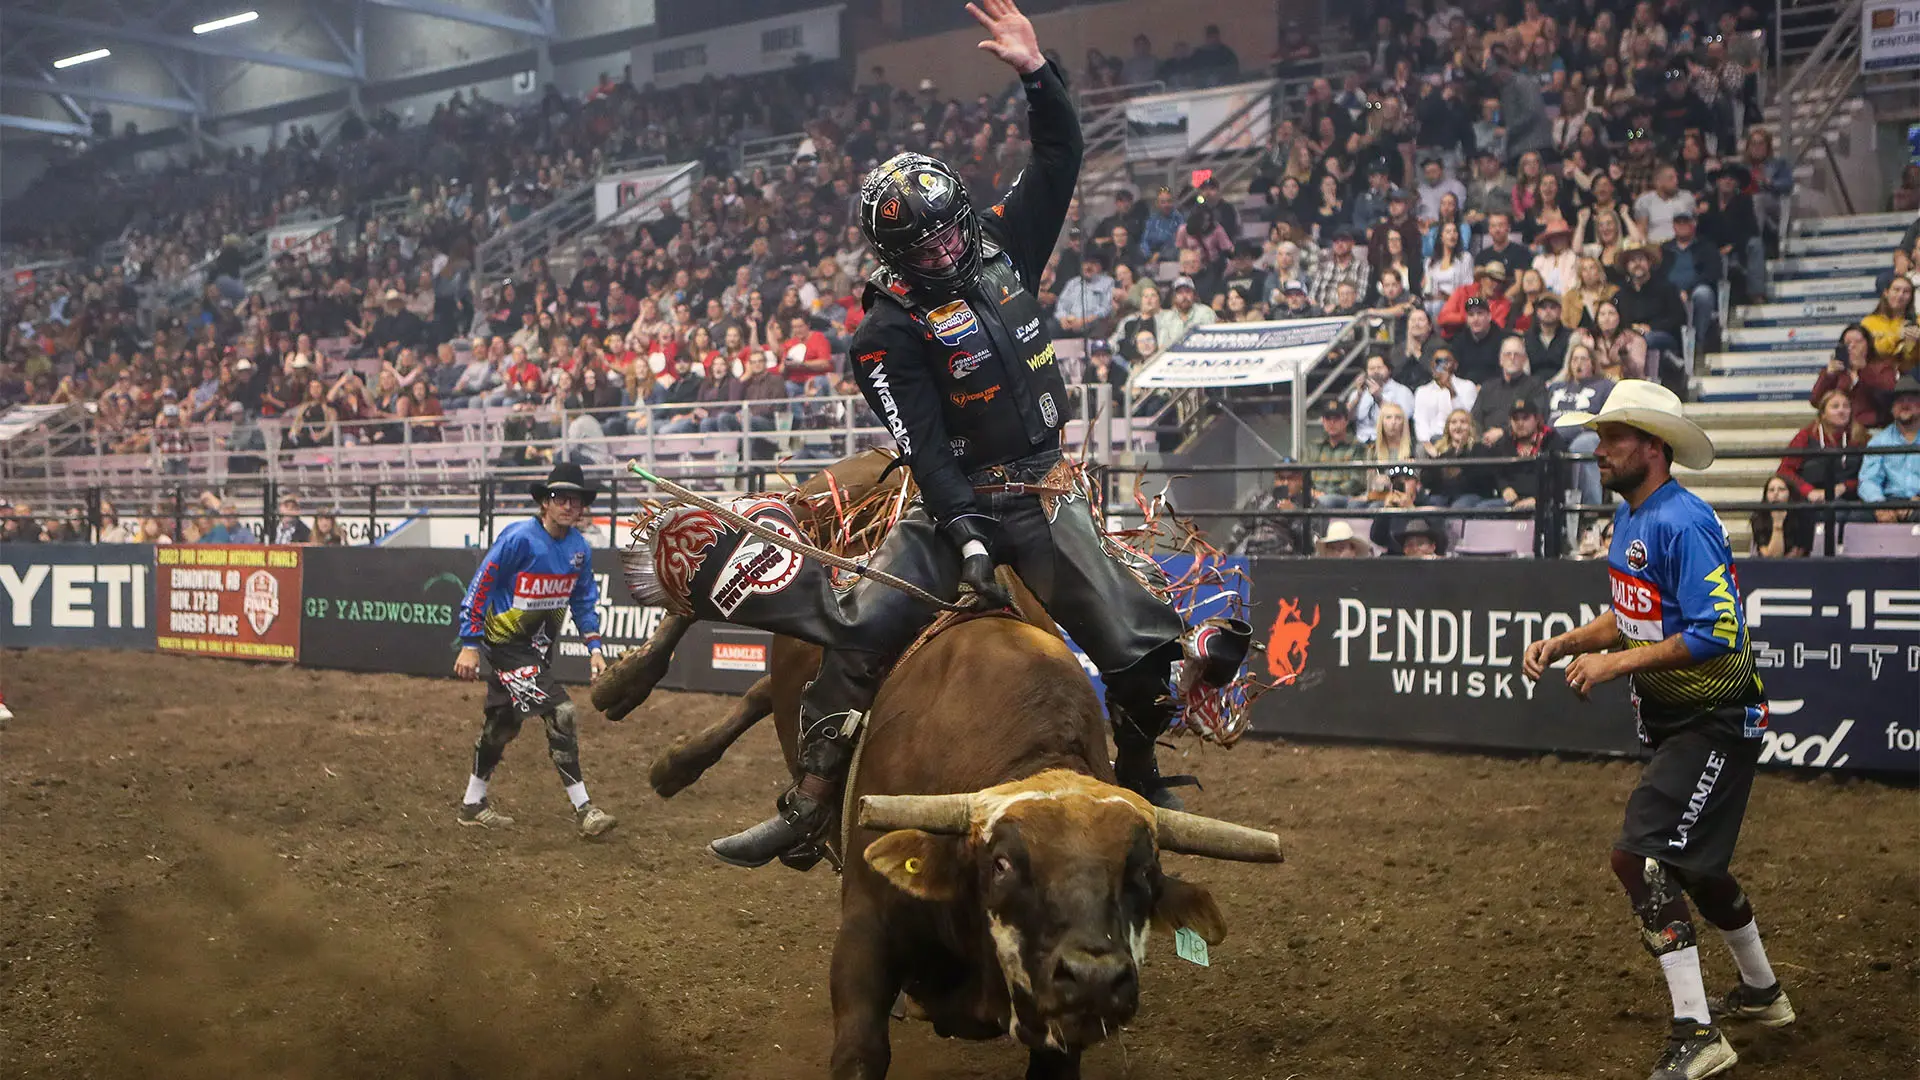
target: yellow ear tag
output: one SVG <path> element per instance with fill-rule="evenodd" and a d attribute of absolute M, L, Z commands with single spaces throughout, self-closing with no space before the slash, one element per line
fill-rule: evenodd
<path fill-rule="evenodd" d="M 920 859 L 917 857 L 909 857 L 904 862 L 903 866 L 906 872 L 910 875 L 917 875 L 920 869 Z"/>

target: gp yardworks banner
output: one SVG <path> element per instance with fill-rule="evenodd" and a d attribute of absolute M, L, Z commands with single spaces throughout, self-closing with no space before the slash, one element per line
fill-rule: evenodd
<path fill-rule="evenodd" d="M 1133 378 L 1133 385 L 1142 388 L 1219 387 L 1268 385 L 1291 383 L 1297 370 L 1314 365 L 1354 320 L 1346 317 L 1294 321 L 1223 324 L 1217 323 L 1196 327 Z"/>
<path fill-rule="evenodd" d="M 153 547 L 142 545 L 12 544 L 0 546 L 0 647 L 78 647 L 152 650 L 155 646 L 155 623 Z"/>
<path fill-rule="evenodd" d="M 1881 72 L 1920 67 L 1920 0 L 1869 0 L 1862 8 L 1861 57 L 1862 71 Z"/>
<path fill-rule="evenodd" d="M 1515 561 L 1285 560 L 1255 560 L 1254 625 L 1267 642 L 1266 662 L 1272 676 L 1297 675 L 1296 683 L 1264 696 L 1256 707 L 1254 730 L 1276 733 L 1473 747 L 1632 754 L 1639 750 L 1623 680 L 1602 687 L 1588 703 L 1573 698 L 1557 670 L 1535 685 L 1520 673 L 1520 657 L 1528 643 L 1587 622 L 1606 608 L 1608 583 L 1602 562 Z M 1753 645 L 1774 710 L 1761 759 L 1770 764 L 1914 773 L 1920 762 L 1920 566 L 1882 560 L 1780 560 L 1739 565 Z"/>
<path fill-rule="evenodd" d="M 302 662 L 312 666 L 429 676 L 449 676 L 459 647 L 456 623 L 459 605 L 484 553 L 477 549 L 388 548 L 308 548 L 302 622 Z M 733 693 L 744 690 L 766 672 L 769 635 L 712 624 L 698 624 L 684 638 L 661 685 L 670 689 Z M 610 660 L 643 643 L 655 631 L 666 611 L 634 604 L 621 587 L 618 560 L 613 551 L 594 551 L 594 572 L 601 590 L 600 615 L 604 649 Z M 584 684 L 589 680 L 585 645 L 568 617 L 559 644 L 554 669 L 563 682 Z"/>
<path fill-rule="evenodd" d="M 460 549 L 373 550 L 364 548 L 324 547 L 307 549 L 301 628 L 304 663 L 312 666 L 361 671 L 440 676 L 450 674 L 458 647 L 454 621 L 468 582 L 479 561 L 480 552 Z"/>
<path fill-rule="evenodd" d="M 156 642 L 160 651 L 251 660 L 296 661 L 300 660 L 302 563 L 306 548 L 251 545 L 167 545 L 154 548 L 156 606 L 160 613 Z"/>

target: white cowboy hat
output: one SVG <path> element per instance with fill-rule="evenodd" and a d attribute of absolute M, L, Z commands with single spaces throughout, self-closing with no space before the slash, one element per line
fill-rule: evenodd
<path fill-rule="evenodd" d="M 1710 436 L 1693 421 L 1684 415 L 1682 403 L 1674 393 L 1658 383 L 1630 378 L 1617 383 L 1598 413 L 1574 412 L 1565 414 L 1556 423 L 1556 427 L 1593 427 L 1602 423 L 1620 423 L 1656 436 L 1672 447 L 1675 463 L 1691 469 L 1705 469 L 1714 462 L 1715 452 Z"/>

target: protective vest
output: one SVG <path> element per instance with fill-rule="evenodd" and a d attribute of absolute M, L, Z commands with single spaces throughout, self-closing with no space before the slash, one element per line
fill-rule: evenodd
<path fill-rule="evenodd" d="M 968 473 L 1021 458 L 1059 444 L 1061 426 L 1067 421 L 1067 394 L 1041 304 L 1022 284 L 1010 258 L 989 240 L 983 240 L 985 261 L 976 283 L 958 298 L 928 307 L 884 267 L 873 275 L 871 294 L 901 307 L 923 331 L 926 339 L 926 361 L 942 391 L 942 414 L 951 452 Z"/>

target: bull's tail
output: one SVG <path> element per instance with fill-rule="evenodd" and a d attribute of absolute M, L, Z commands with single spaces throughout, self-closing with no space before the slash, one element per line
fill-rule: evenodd
<path fill-rule="evenodd" d="M 725 717 L 701 731 L 677 738 L 650 768 L 649 783 L 660 797 L 669 798 L 698 780 L 705 770 L 717 763 L 734 742 L 773 711 L 772 679 L 764 676 L 739 698 L 733 710 Z"/>
<path fill-rule="evenodd" d="M 591 685 L 590 696 L 593 706 L 614 721 L 622 720 L 646 701 L 657 684 L 667 671 L 676 647 L 695 621 L 692 617 L 668 613 L 642 648 L 630 650 L 613 662 Z"/>

